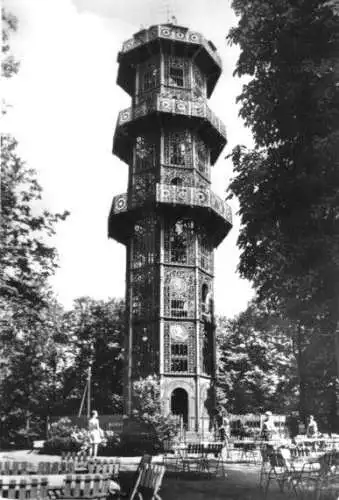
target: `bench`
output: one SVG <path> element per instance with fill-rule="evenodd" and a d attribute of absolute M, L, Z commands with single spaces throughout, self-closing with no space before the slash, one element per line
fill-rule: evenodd
<path fill-rule="evenodd" d="M 34 465 L 26 461 L 5 461 L 1 462 L 0 460 L 0 476 L 3 475 L 21 475 L 28 474 L 32 472 L 34 472 Z"/>
<path fill-rule="evenodd" d="M 48 498 L 48 479 L 46 478 L 39 479 L 33 478 L 28 480 L 26 479 L 21 479 L 20 481 L 14 480 L 10 480 L 9 484 L 4 484 L 0 477 L 0 497 L 5 498 L 11 499 L 26 500 L 27 497 L 31 500 L 43 500 Z"/>
<path fill-rule="evenodd" d="M 121 464 L 120 459 L 116 459 L 104 460 L 89 460 L 87 464 L 88 472 L 94 474 L 105 474 L 109 475 L 113 479 L 118 479 Z"/>
<path fill-rule="evenodd" d="M 58 492 L 57 498 L 64 500 L 73 500 L 77 498 L 95 500 L 100 500 L 108 496 L 111 479 L 108 475 L 98 475 L 93 476 L 85 475 L 72 475 L 66 476 L 63 486 L 60 492 Z"/>

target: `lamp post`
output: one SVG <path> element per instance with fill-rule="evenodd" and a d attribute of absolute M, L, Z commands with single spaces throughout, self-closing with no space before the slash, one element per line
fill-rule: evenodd
<path fill-rule="evenodd" d="M 83 407 L 85 403 L 86 397 L 86 393 L 87 395 L 87 416 L 88 420 L 90 418 L 91 408 L 91 386 L 92 376 L 93 354 L 93 348 L 94 347 L 90 346 L 90 350 L 88 366 L 87 371 L 87 379 L 84 392 L 83 393 L 81 402 L 78 414 L 78 417 L 80 417 L 82 413 Z"/>
<path fill-rule="evenodd" d="M 87 376 L 87 416 L 88 420 L 90 419 L 91 407 L 91 388 L 92 368 L 92 363 L 93 363 L 92 359 L 90 359 L 89 364 Z"/>

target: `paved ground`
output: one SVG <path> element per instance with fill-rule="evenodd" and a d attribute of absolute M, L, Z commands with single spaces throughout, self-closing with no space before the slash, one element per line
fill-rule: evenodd
<path fill-rule="evenodd" d="M 213 477 L 210 479 L 203 475 L 193 474 L 182 474 L 178 477 L 168 472 L 164 479 L 161 494 L 162 500 L 263 500 L 263 495 L 258 486 L 258 481 L 260 466 L 251 464 L 244 464 L 228 463 L 226 466 L 227 474 L 227 478 L 219 478 Z M 42 461 L 52 461 L 59 460 L 60 457 L 30 453 L 24 451 L 0 452 L 0 460 L 9 459 L 37 462 Z M 121 457 L 121 478 L 122 486 L 127 485 L 140 460 L 140 457 Z M 279 500 L 286 499 L 286 495 L 281 494 L 277 489 L 275 484 L 270 489 L 268 500 Z M 155 462 L 161 459 L 156 457 Z M 109 457 L 102 457 L 106 459 Z"/>

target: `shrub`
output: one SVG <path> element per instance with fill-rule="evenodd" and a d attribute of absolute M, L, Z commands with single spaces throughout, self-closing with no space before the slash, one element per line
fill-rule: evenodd
<path fill-rule="evenodd" d="M 74 451 L 78 451 L 83 447 L 85 442 L 88 441 L 88 432 L 73 425 L 69 418 L 61 418 L 56 422 L 52 423 L 49 430 L 49 438 L 45 442 L 41 453 L 60 454 L 63 452 Z"/>
<path fill-rule="evenodd" d="M 73 423 L 67 418 L 62 418 L 51 425 L 49 432 L 49 439 L 44 444 L 42 451 L 42 453 L 59 454 L 70 451 L 75 452 L 82 450 L 86 450 L 90 447 L 89 433 L 87 429 L 82 429 L 71 424 Z M 106 456 L 113 456 L 120 453 L 121 444 L 120 439 L 112 430 L 104 431 L 103 444 L 99 446 L 99 454 Z"/>
<path fill-rule="evenodd" d="M 162 404 L 159 378 L 156 376 L 148 376 L 147 378 L 138 380 L 133 383 L 133 404 L 134 408 L 133 413 L 134 418 L 147 425 L 150 425 L 154 431 L 156 438 L 154 446 L 159 446 L 159 451 L 163 450 L 164 441 L 172 440 L 177 436 L 179 429 L 177 420 L 171 415 L 164 415 Z"/>
<path fill-rule="evenodd" d="M 104 432 L 104 437 L 103 442 L 99 447 L 99 455 L 108 456 L 117 456 L 120 452 L 121 442 L 120 438 L 115 432 L 108 430 Z"/>
<path fill-rule="evenodd" d="M 53 437 L 45 442 L 41 453 L 55 455 L 53 454 L 59 455 L 63 452 L 75 452 L 80 451 L 81 445 L 72 438 L 70 436 L 69 438 L 65 437 L 64 438 L 60 437 Z"/>
<path fill-rule="evenodd" d="M 147 434 L 142 435 L 129 435 L 127 434 L 122 436 L 121 444 L 119 452 L 120 456 L 139 456 L 145 453 L 149 454 L 154 455 L 162 451 L 162 446 L 156 436 Z"/>
<path fill-rule="evenodd" d="M 66 417 L 62 418 L 61 417 L 58 421 L 54 422 L 50 425 L 49 432 L 49 438 L 66 438 L 70 437 L 73 432 L 78 429 L 77 427 L 73 425 L 70 419 Z"/>

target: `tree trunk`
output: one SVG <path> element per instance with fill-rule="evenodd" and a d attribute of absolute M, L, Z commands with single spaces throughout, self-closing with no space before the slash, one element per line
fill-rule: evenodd
<path fill-rule="evenodd" d="M 306 385 L 304 363 L 304 358 L 303 354 L 304 348 L 302 326 L 299 322 L 297 326 L 296 345 L 296 354 L 297 366 L 299 382 L 299 413 L 301 421 L 306 425 L 307 413 L 307 402 Z"/>
<path fill-rule="evenodd" d="M 336 360 L 337 374 L 338 380 L 339 378 L 339 323 L 338 321 L 337 326 L 335 333 L 335 346 Z"/>

